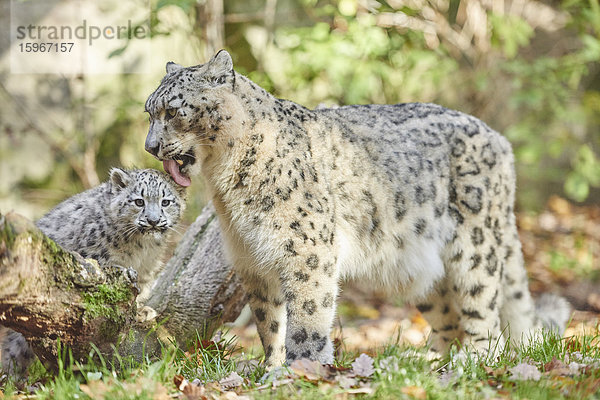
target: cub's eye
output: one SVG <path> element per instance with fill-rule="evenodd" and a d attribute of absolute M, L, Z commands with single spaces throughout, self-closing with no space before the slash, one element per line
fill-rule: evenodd
<path fill-rule="evenodd" d="M 161 203 L 162 207 L 166 207 L 170 205 L 171 201 L 172 200 L 164 199 L 163 199 Z"/>
<path fill-rule="evenodd" d="M 143 199 L 135 199 L 134 201 L 135 205 L 139 207 L 143 207 L 144 205 L 145 204 Z"/>
<path fill-rule="evenodd" d="M 177 114 L 177 109 L 175 108 L 168 108 L 170 109 L 166 109 L 166 114 L 168 118 L 172 118 L 176 116 Z"/>

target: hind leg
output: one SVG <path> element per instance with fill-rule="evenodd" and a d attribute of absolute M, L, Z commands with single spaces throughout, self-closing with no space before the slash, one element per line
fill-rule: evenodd
<path fill-rule="evenodd" d="M 427 298 L 417 304 L 417 307 L 427 321 L 431 325 L 432 331 L 429 340 L 429 344 L 432 350 L 443 354 L 447 352 L 456 339 L 460 340 L 462 335 L 459 325 L 459 317 L 454 306 L 449 289 L 447 279 L 444 278 L 427 297 Z"/>
<path fill-rule="evenodd" d="M 448 281 L 451 286 L 450 291 L 454 306 L 459 316 L 459 326 L 463 333 L 462 342 L 467 348 L 481 354 L 487 354 L 490 350 L 495 351 L 503 347 L 503 340 L 501 336 L 499 305 L 503 295 L 500 283 L 502 272 L 503 264 L 498 255 L 495 246 L 486 239 L 481 227 L 466 222 L 457 231 L 457 235 L 453 243 L 455 254 L 462 254 L 459 261 L 456 257 L 447 261 Z"/>
<path fill-rule="evenodd" d="M 524 266 L 520 243 L 513 214 L 508 219 L 507 225 L 503 231 L 503 243 L 505 247 L 505 271 L 503 279 L 503 283 L 505 294 L 505 298 L 501 310 L 501 324 L 512 344 L 517 345 L 521 342 L 536 338 L 531 336 L 536 328 L 541 328 L 541 324 L 535 314 L 535 306 L 528 287 L 528 278 Z"/>

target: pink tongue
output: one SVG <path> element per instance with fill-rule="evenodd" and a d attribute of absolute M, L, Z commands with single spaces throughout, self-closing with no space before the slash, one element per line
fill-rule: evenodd
<path fill-rule="evenodd" d="M 191 179 L 180 172 L 178 165 L 175 160 L 163 160 L 163 168 L 170 174 L 177 184 L 182 186 L 187 187 L 191 185 Z"/>

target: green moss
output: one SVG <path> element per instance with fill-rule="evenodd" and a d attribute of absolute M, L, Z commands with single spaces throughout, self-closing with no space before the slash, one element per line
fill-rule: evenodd
<path fill-rule="evenodd" d="M 38 232 L 32 232 L 31 235 L 32 239 L 40 243 L 43 250 L 41 254 L 48 266 L 51 266 L 56 275 L 55 278 L 57 282 L 71 284 L 74 272 L 72 266 L 77 264 L 77 261 L 73 255 L 59 246 L 59 245 L 40 231 Z"/>
<path fill-rule="evenodd" d="M 5 242 L 7 247 L 11 249 L 15 241 L 17 235 L 10 223 L 7 222 L 4 216 L 0 216 L 0 220 L 2 224 L 2 227 L 0 231 L 0 242 Z"/>
<path fill-rule="evenodd" d="M 93 318 L 103 316 L 113 320 L 117 315 L 117 304 L 124 302 L 129 302 L 132 297 L 131 290 L 123 285 L 117 284 L 112 286 L 104 284 L 101 284 L 96 287 L 94 291 L 83 294 L 84 303 L 89 316 Z"/>
<path fill-rule="evenodd" d="M 116 337 L 119 333 L 126 321 L 126 316 L 119 307 L 119 303 L 130 303 L 133 297 L 131 290 L 123 284 L 115 283 L 114 285 L 100 284 L 92 291 L 83 294 L 83 299 L 85 310 L 85 317 L 91 319 L 106 318 L 101 324 L 99 330 L 102 335 L 109 337 Z"/>

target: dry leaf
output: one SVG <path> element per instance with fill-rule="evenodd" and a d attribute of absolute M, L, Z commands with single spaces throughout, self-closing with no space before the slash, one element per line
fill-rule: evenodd
<path fill-rule="evenodd" d="M 326 379 L 327 375 L 328 375 L 326 367 L 319 362 L 304 358 L 295 361 L 290 365 L 290 369 L 297 375 L 305 378 L 312 381 L 317 381 L 322 379 Z"/>
<path fill-rule="evenodd" d="M 548 206 L 551 210 L 559 215 L 566 216 L 570 216 L 572 213 L 571 204 L 566 200 L 557 196 L 553 195 L 548 201 Z"/>
<path fill-rule="evenodd" d="M 228 400 L 250 400 L 250 397 L 243 395 L 239 395 L 235 392 L 232 391 L 228 392 L 227 392 L 220 396 L 219 399 Z"/>
<path fill-rule="evenodd" d="M 183 389 L 184 383 L 186 384 L 190 383 L 181 375 L 175 375 L 173 379 L 173 381 L 175 385 L 176 388 L 181 391 Z"/>
<path fill-rule="evenodd" d="M 123 392 L 137 396 L 141 396 L 143 393 L 147 395 L 151 394 L 153 400 L 170 400 L 167 389 L 159 383 L 144 378 L 140 378 L 133 382 L 118 383 L 112 379 L 106 382 L 101 380 L 92 381 L 87 384 L 80 385 L 81 391 L 91 398 L 94 399 L 107 399 L 114 398 L 117 394 Z"/>
<path fill-rule="evenodd" d="M 482 366 L 487 374 L 492 376 L 495 377 L 499 377 L 505 374 L 507 370 L 505 365 L 503 368 L 494 369 L 486 365 L 482 365 Z"/>
<path fill-rule="evenodd" d="M 369 395 L 374 393 L 374 389 L 368 386 L 363 386 L 365 387 L 356 388 L 347 390 L 346 393 L 351 394 L 365 394 Z"/>
<path fill-rule="evenodd" d="M 554 357 L 552 360 L 544 365 L 544 369 L 548 375 L 553 376 L 567 376 L 572 374 L 572 372 L 568 365 Z"/>
<path fill-rule="evenodd" d="M 176 375 L 173 380 L 175 385 L 179 391 L 181 391 L 187 400 L 203 400 L 207 399 L 205 394 L 206 390 L 204 386 L 191 383 L 181 375 Z"/>
<path fill-rule="evenodd" d="M 346 375 L 337 375 L 335 379 L 338 383 L 340 387 L 344 389 L 348 389 L 352 387 L 357 385 L 358 383 L 357 379 L 350 377 Z"/>
<path fill-rule="evenodd" d="M 207 400 L 208 398 L 206 394 L 206 390 L 205 386 L 192 384 L 188 383 L 183 389 L 182 392 L 187 400 Z"/>
<path fill-rule="evenodd" d="M 357 376 L 366 377 L 370 377 L 375 371 L 373 365 L 373 359 L 369 356 L 363 353 L 352 363 L 352 373 Z"/>
<path fill-rule="evenodd" d="M 532 380 L 537 381 L 541 378 L 541 374 L 537 367 L 533 365 L 526 363 L 521 363 L 509 369 L 512 375 L 511 380 Z"/>
<path fill-rule="evenodd" d="M 421 387 L 417 386 L 405 386 L 401 388 L 401 392 L 413 398 L 421 400 L 425 400 L 427 398 L 427 394 L 426 390 Z"/>
<path fill-rule="evenodd" d="M 241 386 L 243 382 L 243 378 L 234 371 L 233 371 L 226 377 L 220 380 L 219 383 L 223 388 L 227 390 Z"/>

